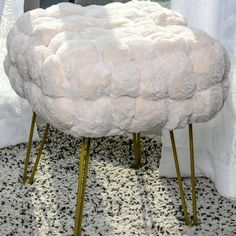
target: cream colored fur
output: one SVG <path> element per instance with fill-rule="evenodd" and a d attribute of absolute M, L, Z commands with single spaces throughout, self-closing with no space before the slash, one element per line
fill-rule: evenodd
<path fill-rule="evenodd" d="M 21 96 L 27 99 L 36 113 L 42 118 L 59 129 L 76 136 L 89 136 L 93 137 L 122 134 L 128 132 L 152 131 L 160 127 L 172 130 L 183 127 L 190 123 L 207 121 L 216 115 L 222 107 L 228 93 L 229 84 L 228 80 L 229 62 L 225 49 L 216 41 L 201 30 L 188 28 L 183 17 L 176 12 L 163 8 L 157 3 L 146 1 L 132 1 L 125 4 L 121 3 L 112 3 L 105 6 L 92 6 L 86 7 L 65 3 L 53 6 L 45 10 L 39 9 L 28 12 L 19 19 L 9 34 L 7 43 L 8 55 L 5 60 L 5 69 L 14 90 Z"/>

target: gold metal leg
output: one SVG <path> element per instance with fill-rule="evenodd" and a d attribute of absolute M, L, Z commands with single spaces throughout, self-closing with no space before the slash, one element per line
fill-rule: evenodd
<path fill-rule="evenodd" d="M 90 152 L 91 140 L 90 138 L 87 138 L 87 147 L 86 144 L 86 138 L 83 138 L 81 147 L 80 160 L 80 166 L 78 183 L 77 192 L 76 212 L 75 219 L 74 236 L 80 236 L 81 234 L 82 220 L 84 204 L 85 195 L 87 178 L 88 173 L 89 157 Z"/>
<path fill-rule="evenodd" d="M 141 166 L 141 140 L 140 133 L 133 133 L 133 137 L 134 149 L 134 155 L 135 159 L 134 168 L 137 169 Z"/>
<path fill-rule="evenodd" d="M 27 178 L 28 164 L 29 166 L 30 155 L 32 144 L 33 136 L 36 120 L 36 114 L 34 111 L 33 114 L 32 119 L 30 132 L 29 136 L 29 140 L 28 140 L 26 156 L 25 162 L 23 175 L 22 180 L 23 178 L 23 183 L 26 183 Z"/>
<path fill-rule="evenodd" d="M 189 124 L 189 139 L 190 157 L 191 171 L 191 175 L 192 193 L 192 202 L 193 220 L 193 225 L 196 226 L 198 222 L 197 216 L 197 212 L 196 195 L 196 191 L 195 174 L 195 170 L 194 157 L 194 153 L 193 136 L 193 131 L 192 124 Z"/>
<path fill-rule="evenodd" d="M 41 141 L 38 153 L 36 158 L 35 163 L 33 167 L 31 175 L 29 181 L 30 184 L 33 184 L 35 175 L 39 164 L 40 159 L 42 152 L 47 136 L 48 132 L 49 132 L 50 126 L 51 125 L 47 124 L 44 132 L 43 137 Z"/>
<path fill-rule="evenodd" d="M 174 132 L 172 131 L 170 131 L 170 136 L 172 148 L 173 154 L 176 170 L 178 182 L 180 193 L 182 204 L 185 220 L 186 225 L 190 225 L 189 217 L 188 214 L 187 209 L 187 205 L 185 199 L 185 194 L 183 189 L 181 173 L 180 174 L 180 169 L 178 159 L 176 147 L 175 143 Z"/>
<path fill-rule="evenodd" d="M 28 180 L 30 184 L 32 184 L 34 180 L 34 176 L 35 176 L 39 163 L 42 152 L 46 139 L 50 126 L 48 123 L 44 132 L 42 140 L 40 144 L 39 150 L 37 155 L 35 163 L 32 170 L 31 176 L 29 176 L 27 175 L 29 163 L 31 150 L 32 146 L 32 142 L 33 136 L 36 120 L 36 114 L 34 111 L 33 113 L 30 132 L 29 137 L 29 141 L 28 141 L 26 157 L 25 162 L 23 176 L 23 183 L 26 183 Z"/>
<path fill-rule="evenodd" d="M 138 165 L 140 168 L 141 164 L 141 138 L 140 133 L 137 133 L 137 141 L 138 155 Z"/>

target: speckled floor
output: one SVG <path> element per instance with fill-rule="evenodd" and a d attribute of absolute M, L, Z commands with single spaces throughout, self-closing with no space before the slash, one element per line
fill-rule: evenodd
<path fill-rule="evenodd" d="M 140 236 L 175 235 L 202 235 L 206 236 L 215 235 L 236 235 L 236 203 L 221 197 L 216 191 L 211 181 L 205 178 L 197 178 L 197 191 L 200 226 L 189 228 L 184 226 L 177 183 L 175 179 L 160 178 L 158 170 L 161 146 L 155 138 L 147 137 L 142 137 L 142 157 L 143 166 L 138 171 L 130 168 L 133 162 L 130 137 L 112 137 L 93 140 L 85 208 L 83 226 L 83 235 L 94 236 L 111 236 L 115 235 L 126 236 L 132 235 Z M 21 184 L 20 179 L 22 173 L 26 144 L 0 149 L 0 236 L 59 235 L 68 236 L 73 234 L 77 180 L 77 173 L 79 156 L 80 140 L 65 135 L 55 130 L 51 130 L 43 153 L 42 159 L 35 183 L 31 186 Z M 190 180 L 185 178 L 184 185 L 188 192 L 187 198 L 189 210 L 191 209 Z"/>

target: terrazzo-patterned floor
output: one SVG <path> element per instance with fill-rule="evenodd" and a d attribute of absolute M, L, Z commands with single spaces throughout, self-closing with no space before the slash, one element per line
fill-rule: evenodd
<path fill-rule="evenodd" d="M 177 183 L 175 179 L 159 178 L 159 166 L 161 146 L 155 138 L 142 138 L 142 158 L 143 166 L 138 171 L 131 168 L 133 162 L 132 153 L 131 138 L 127 137 L 112 137 L 93 140 L 85 208 L 83 226 L 83 235 L 94 236 L 111 236 L 115 235 L 126 236 L 132 235 L 137 236 L 178 235 L 198 235 L 202 236 L 221 235 L 236 235 L 236 203 L 221 197 L 216 191 L 211 181 L 205 178 L 197 178 L 197 191 L 200 226 L 189 228 L 184 226 Z M 20 179 L 22 172 L 26 145 L 23 144 L 0 150 L 0 236 L 10 236 L 53 235 L 68 236 L 73 234 L 77 180 L 77 173 L 79 156 L 80 140 L 65 135 L 55 130 L 51 130 L 43 154 L 42 159 L 35 183 L 31 186 L 21 184 Z M 189 209 L 191 209 L 190 180 L 185 178 L 184 185 L 188 192 L 187 196 Z"/>

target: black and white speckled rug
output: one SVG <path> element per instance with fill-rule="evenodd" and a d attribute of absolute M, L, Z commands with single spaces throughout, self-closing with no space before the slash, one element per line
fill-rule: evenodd
<path fill-rule="evenodd" d="M 161 146 L 154 137 L 142 137 L 142 158 L 143 166 L 138 171 L 130 168 L 133 162 L 133 156 L 130 137 L 111 137 L 93 140 L 91 154 L 90 165 L 83 224 L 83 235 L 94 236 L 111 236 L 115 235 L 126 236 L 189 235 L 231 235 L 236 235 L 236 203 L 221 197 L 216 191 L 211 181 L 205 178 L 197 178 L 197 190 L 200 226 L 189 228 L 184 225 L 184 219 L 182 213 L 178 187 L 176 179 L 159 178 L 159 163 Z M 73 235 L 77 178 L 80 144 L 80 140 L 65 135 L 55 130 L 51 130 L 42 156 L 41 164 L 36 176 L 36 180 L 33 186 L 21 184 L 19 176 L 22 174 L 26 149 L 26 144 L 0 149 L 0 236 L 30 236 L 35 235 L 39 236 L 54 235 L 66 236 Z M 191 208 L 190 179 L 184 179 L 184 186 L 188 191 L 187 197 L 189 210 Z"/>

